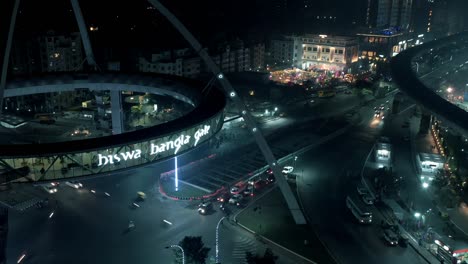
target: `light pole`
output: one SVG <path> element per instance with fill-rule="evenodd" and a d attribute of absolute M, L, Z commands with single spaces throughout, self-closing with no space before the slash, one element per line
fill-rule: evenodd
<path fill-rule="evenodd" d="M 296 162 L 298 158 L 299 157 L 295 156 L 294 159 L 293 167 L 295 168 L 296 166 Z"/>
<path fill-rule="evenodd" d="M 182 254 L 182 264 L 185 264 L 185 255 L 184 251 L 182 247 L 178 245 L 172 245 L 164 247 L 167 249 L 170 248 L 177 248 L 181 250 Z"/>
<path fill-rule="evenodd" d="M 222 217 L 218 222 L 216 228 L 216 240 L 215 259 L 216 263 L 220 263 L 219 260 L 219 227 L 221 223 L 225 218 L 226 217 Z"/>

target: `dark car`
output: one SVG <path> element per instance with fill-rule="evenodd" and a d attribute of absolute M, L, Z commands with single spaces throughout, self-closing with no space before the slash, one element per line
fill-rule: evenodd
<path fill-rule="evenodd" d="M 217 197 L 217 201 L 223 203 L 227 202 L 227 200 L 228 202 L 231 196 L 229 193 L 223 193 L 223 194 Z"/>
<path fill-rule="evenodd" d="M 198 208 L 198 212 L 203 215 L 205 215 L 210 212 L 213 208 L 213 206 L 211 202 L 204 202 L 200 204 Z"/>
<path fill-rule="evenodd" d="M 254 185 L 255 189 L 259 190 L 260 189 L 261 189 L 269 183 L 268 180 L 261 179 L 256 181 L 255 180 Z"/>
<path fill-rule="evenodd" d="M 277 180 L 276 179 L 274 175 L 273 174 L 269 174 L 271 175 L 268 175 L 267 180 L 268 182 L 273 183 Z"/>

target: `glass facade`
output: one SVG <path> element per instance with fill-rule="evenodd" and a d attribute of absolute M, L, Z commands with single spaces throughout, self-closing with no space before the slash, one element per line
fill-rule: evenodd
<path fill-rule="evenodd" d="M 161 137 L 155 138 L 148 138 L 143 141 L 135 141 L 134 143 L 115 147 L 110 146 L 102 149 L 79 153 L 64 153 L 60 155 L 27 157 L 27 150 L 25 150 L 25 157 L 5 158 L 0 159 L 0 166 L 3 167 L 5 172 L 0 175 L 2 182 L 22 182 L 60 180 L 73 177 L 89 176 L 98 174 L 111 172 L 151 163 L 169 158 L 187 151 L 208 140 L 222 128 L 223 122 L 223 115 L 222 111 L 201 123 L 180 131 L 177 131 Z"/>

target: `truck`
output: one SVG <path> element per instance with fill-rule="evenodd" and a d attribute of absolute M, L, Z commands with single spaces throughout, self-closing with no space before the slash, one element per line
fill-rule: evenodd
<path fill-rule="evenodd" d="M 368 207 L 358 198 L 360 197 L 351 196 L 347 196 L 346 199 L 346 205 L 358 222 L 362 224 L 371 224 L 372 222 L 372 213 Z"/>

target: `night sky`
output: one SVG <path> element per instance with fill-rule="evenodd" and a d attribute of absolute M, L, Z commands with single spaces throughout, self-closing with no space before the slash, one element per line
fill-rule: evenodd
<path fill-rule="evenodd" d="M 247 0 L 225 1 L 206 0 L 194 1 L 178 0 L 166 1 L 161 1 L 204 43 L 208 43 L 222 39 L 245 38 L 262 40 L 272 34 L 287 31 L 293 33 L 300 33 L 304 31 L 318 31 L 315 33 L 326 33 L 327 28 L 339 28 L 345 25 L 350 25 L 349 21 L 359 19 L 358 10 L 362 10 L 360 3 L 365 0 L 353 1 L 344 1 L 334 0 L 324 1 L 306 0 L 310 8 L 303 8 L 304 0 L 263 0 L 251 1 Z M 99 26 L 99 32 L 94 33 L 99 40 L 113 46 L 137 47 L 156 46 L 165 47 L 184 45 L 180 37 L 166 20 L 155 10 L 146 9 L 150 6 L 147 1 L 140 0 L 132 1 L 103 1 L 81 0 L 80 4 L 88 26 Z M 42 1 L 24 0 L 21 4 L 16 28 L 18 32 L 44 32 L 51 29 L 60 32 L 78 31 L 78 29 L 69 1 L 57 0 L 46 0 Z M 316 15 L 323 16 L 333 16 L 338 18 L 332 21 L 319 21 L 315 20 Z M 276 1 L 282 1 L 284 8 L 277 10 Z"/>

